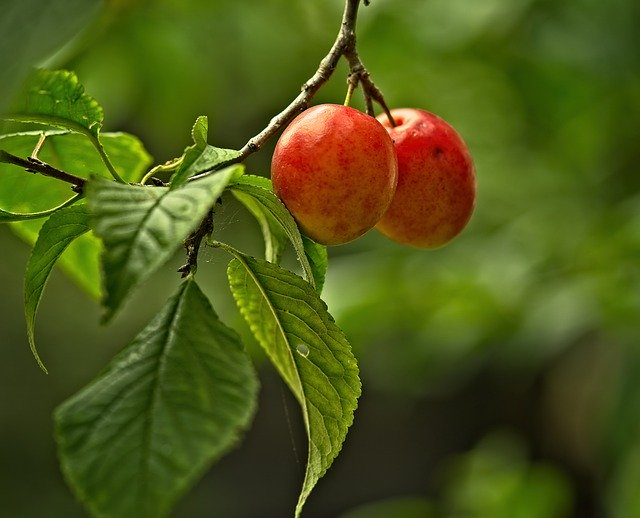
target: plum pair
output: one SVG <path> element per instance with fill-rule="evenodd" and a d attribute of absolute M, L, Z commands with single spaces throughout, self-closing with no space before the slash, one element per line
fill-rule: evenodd
<path fill-rule="evenodd" d="M 336 245 L 354 240 L 374 227 L 387 237 L 402 244 L 423 248 L 438 248 L 459 234 L 469 221 L 475 205 L 476 183 L 473 162 L 467 147 L 459 135 L 447 122 L 427 111 L 407 108 L 391 110 L 394 126 L 386 115 L 375 118 L 348 106 L 323 104 L 308 109 L 296 117 L 281 135 L 274 152 L 271 170 L 274 191 L 292 214 L 305 234 L 321 244 Z"/>

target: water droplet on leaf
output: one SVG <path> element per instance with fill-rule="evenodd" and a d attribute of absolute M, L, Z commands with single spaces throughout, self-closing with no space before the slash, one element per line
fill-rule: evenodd
<path fill-rule="evenodd" d="M 309 354 L 310 350 L 308 346 L 305 344 L 301 343 L 296 346 L 296 351 L 302 356 L 306 358 Z"/>

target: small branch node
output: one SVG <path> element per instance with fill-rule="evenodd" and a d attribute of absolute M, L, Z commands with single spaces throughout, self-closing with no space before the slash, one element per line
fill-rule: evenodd
<path fill-rule="evenodd" d="M 207 213 L 198 227 L 187 238 L 183 244 L 187 254 L 186 263 L 178 268 L 177 270 L 181 275 L 181 279 L 196 273 L 198 265 L 198 254 L 203 240 L 211 235 L 213 231 L 213 208 L 207 212 Z"/>
<path fill-rule="evenodd" d="M 77 188 L 81 192 L 86 182 L 85 179 L 58 169 L 32 156 L 25 159 L 12 154 L 0 149 L 0 162 L 9 163 L 21 167 L 26 171 L 32 173 L 37 173 L 60 180 L 64 182 L 69 183 Z"/>

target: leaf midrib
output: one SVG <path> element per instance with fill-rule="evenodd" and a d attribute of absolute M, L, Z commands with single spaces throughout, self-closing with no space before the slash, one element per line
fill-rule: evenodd
<path fill-rule="evenodd" d="M 151 447 L 151 442 L 150 438 L 153 427 L 155 412 L 158 403 L 160 390 L 160 381 L 163 377 L 163 373 L 166 367 L 166 358 L 170 350 L 175 346 L 176 328 L 175 323 L 181 310 L 185 297 L 185 293 L 189 285 L 185 284 L 172 312 L 165 332 L 161 335 L 162 337 L 158 361 L 158 366 L 152 380 L 151 394 L 149 400 L 148 418 L 145 419 L 143 428 L 142 437 L 143 442 L 142 447 L 143 451 L 140 459 L 141 481 L 139 491 L 142 495 L 146 494 L 149 477 L 149 463 Z M 146 501 L 144 498 L 140 501 Z"/>
<path fill-rule="evenodd" d="M 277 312 L 271 300 L 262 286 L 257 277 L 249 266 L 245 259 L 238 255 L 236 255 L 236 259 L 240 261 L 244 266 L 245 270 L 249 275 L 258 289 L 263 298 L 267 303 L 268 308 L 273 316 L 281 335 L 287 346 L 288 355 L 294 367 L 294 372 L 297 380 L 300 393 L 302 396 L 300 403 L 303 409 L 304 420 L 308 435 L 309 433 L 309 426 L 307 404 L 307 399 L 301 379 L 293 355 L 291 345 L 278 317 Z"/>
<path fill-rule="evenodd" d="M 133 251 L 138 243 L 140 236 L 145 228 L 147 223 L 156 209 L 160 207 L 161 202 L 168 193 L 167 191 L 155 200 L 150 208 L 145 214 L 139 225 L 137 224 L 129 246 L 127 246 L 125 257 L 123 261 L 126 265 L 130 264 Z M 122 279 L 125 274 L 130 271 L 128 267 L 126 268 L 120 268 L 117 277 L 118 280 L 117 285 L 122 286 Z"/>

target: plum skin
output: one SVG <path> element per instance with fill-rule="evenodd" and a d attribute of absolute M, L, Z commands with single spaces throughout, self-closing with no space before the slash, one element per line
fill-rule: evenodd
<path fill-rule="evenodd" d="M 378 117 L 393 139 L 398 159 L 398 181 L 396 191 L 390 206 L 375 228 L 390 239 L 399 243 L 420 248 L 433 249 L 443 246 L 459 234 L 468 223 L 475 208 L 476 192 L 476 175 L 472 158 L 466 145 L 455 129 L 440 117 L 427 111 L 413 108 L 398 108 L 390 111 L 397 126 L 393 127 L 385 114 Z"/>
<path fill-rule="evenodd" d="M 279 138 L 272 157 L 271 176 L 274 191 L 293 216 L 304 233 L 317 242 L 326 245 L 340 245 L 356 239 L 375 226 L 390 205 L 397 184 L 398 170 L 396 154 L 391 137 L 378 120 L 354 108 L 333 104 L 321 104 L 305 110 L 292 121 Z"/>

